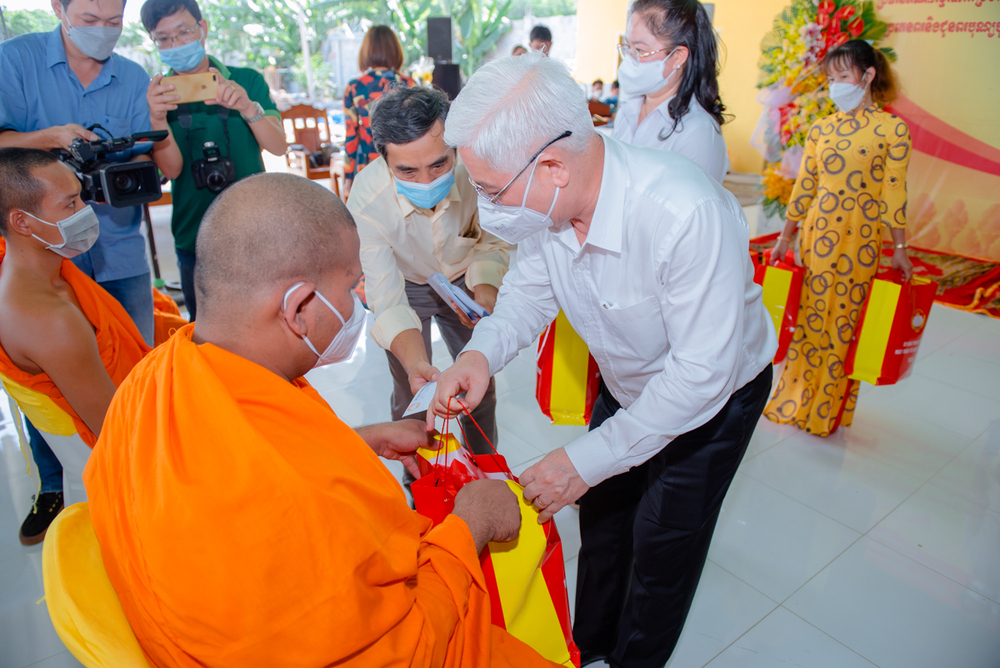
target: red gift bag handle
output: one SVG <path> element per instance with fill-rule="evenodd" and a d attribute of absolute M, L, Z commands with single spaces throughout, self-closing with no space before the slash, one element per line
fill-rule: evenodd
<path fill-rule="evenodd" d="M 470 410 L 467 405 L 459 401 L 459 404 L 464 412 L 470 419 L 490 447 L 497 456 L 500 456 L 497 449 L 472 415 Z M 450 425 L 450 403 L 453 397 L 449 397 L 446 407 L 447 411 L 444 420 L 443 429 L 445 434 L 450 433 L 449 429 Z M 456 422 L 463 437 L 463 443 L 464 447 L 468 447 L 468 438 L 461 421 L 456 418 Z M 508 471 L 505 474 L 509 480 L 514 480 L 513 474 Z M 437 465 L 437 460 L 440 455 L 440 451 L 435 457 L 434 465 Z M 447 468 L 447 452 L 445 452 L 445 468 Z M 474 457 L 472 459 L 474 465 L 479 466 Z"/>

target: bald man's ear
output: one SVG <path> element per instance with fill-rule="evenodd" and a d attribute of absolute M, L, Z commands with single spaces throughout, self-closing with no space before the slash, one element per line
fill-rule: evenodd
<path fill-rule="evenodd" d="M 304 282 L 289 293 L 285 289 L 287 296 L 283 298 L 281 317 L 289 329 L 297 336 L 301 338 L 307 334 L 309 327 L 303 310 L 314 300 L 316 287 L 312 282 Z"/>

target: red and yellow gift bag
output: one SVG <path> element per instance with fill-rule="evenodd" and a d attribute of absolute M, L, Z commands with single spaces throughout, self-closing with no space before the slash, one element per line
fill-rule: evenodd
<path fill-rule="evenodd" d="M 539 340 L 537 356 L 536 398 L 542 411 L 555 425 L 585 425 L 589 423 L 593 406 L 598 394 L 600 385 L 600 373 L 596 362 L 589 352 L 587 345 L 575 331 L 561 310 L 556 319 L 543 332 Z"/>
<path fill-rule="evenodd" d="M 778 340 L 778 348 L 773 361 L 776 365 L 784 360 L 795 331 L 801 296 L 804 273 L 804 269 L 795 265 L 793 252 L 789 250 L 784 260 L 772 265 L 770 263 L 771 250 L 755 253 L 754 261 L 755 267 L 754 282 L 762 286 L 764 304 L 773 321 Z"/>
<path fill-rule="evenodd" d="M 910 282 L 904 282 L 899 270 L 889 270 L 878 275 L 873 282 L 869 297 L 861 315 L 844 369 L 850 379 L 869 382 L 874 385 L 891 385 L 907 377 L 911 372 L 930 310 L 938 289 L 937 283 L 923 277 L 913 277 Z"/>
<path fill-rule="evenodd" d="M 572 639 L 568 594 L 561 541 L 554 521 L 538 524 L 538 513 L 523 495 L 523 489 L 501 455 L 474 455 L 449 434 L 436 437 L 441 444 L 438 450 L 423 448 L 416 452 L 421 475 L 411 486 L 416 511 L 438 524 L 452 511 L 458 490 L 470 481 L 483 478 L 504 479 L 519 499 L 522 521 L 518 539 L 508 542 L 491 542 L 481 555 L 481 564 L 491 603 L 491 621 L 531 647 L 546 659 L 567 666 L 579 666 L 580 654 Z"/>

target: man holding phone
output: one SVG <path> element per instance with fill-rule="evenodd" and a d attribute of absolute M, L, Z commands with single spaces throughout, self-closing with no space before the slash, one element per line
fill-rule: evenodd
<path fill-rule="evenodd" d="M 509 245 L 480 228 L 476 192 L 454 150 L 442 139 L 450 101 L 442 91 L 420 87 L 393 89 L 382 96 L 370 110 L 371 134 L 380 156 L 359 173 L 346 203 L 358 226 L 367 300 L 376 317 L 370 335 L 386 351 L 394 383 L 391 405 L 393 419 L 400 419 L 420 387 L 437 380 L 439 370 L 432 366 L 431 319 L 435 320 L 451 356 L 456 356 L 472 337 L 473 321 L 440 297 L 431 284 L 437 272 L 491 313 L 509 263 Z M 491 378 L 485 398 L 471 414 L 491 441 L 496 444 L 495 385 Z M 462 415 L 463 428 L 474 453 L 491 454 L 490 446 L 467 417 Z"/>
<path fill-rule="evenodd" d="M 150 79 L 140 65 L 112 52 L 122 31 L 124 0 L 52 0 L 51 6 L 61 25 L 51 32 L 25 34 L 0 44 L 0 147 L 40 148 L 45 150 L 66 149 L 78 138 L 87 141 L 125 136 L 150 130 L 150 116 L 144 95 Z M 72 258 L 73 263 L 121 303 L 148 344 L 153 344 L 153 301 L 144 239 L 141 232 L 141 208 L 137 206 L 118 208 L 96 203 L 92 205 L 99 221 L 99 235 L 91 249 Z M 41 479 L 40 496 L 21 528 L 21 541 L 26 544 L 41 542 L 51 521 L 62 508 L 62 466 L 37 431 L 28 423 L 33 453 Z M 108 157 L 117 162 L 149 160 L 150 144 L 144 144 Z M 172 145 L 170 137 L 152 146 L 152 158 L 158 163 Z"/>
<path fill-rule="evenodd" d="M 196 319 L 196 301 L 194 288 L 195 244 L 201 219 L 218 194 L 236 180 L 265 171 L 260 149 L 265 149 L 275 155 L 284 155 L 287 145 L 280 114 L 270 97 L 268 86 L 260 73 L 249 68 L 229 67 L 207 54 L 205 48 L 209 26 L 203 18 L 196 0 L 147 0 L 141 9 L 141 19 L 158 49 L 161 62 L 170 68 L 169 76 L 157 75 L 150 84 L 147 95 L 152 129 L 169 130 L 176 141 L 168 158 L 159 165 L 165 176 L 172 179 L 173 214 L 171 222 L 184 296 L 191 320 Z"/>

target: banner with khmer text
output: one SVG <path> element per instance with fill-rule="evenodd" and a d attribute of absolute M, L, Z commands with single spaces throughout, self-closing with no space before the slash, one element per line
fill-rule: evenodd
<path fill-rule="evenodd" d="M 1000 262 L 1000 0 L 875 0 L 880 19 L 889 23 L 890 33 L 886 43 L 897 51 L 898 59 L 894 65 L 901 81 L 902 95 L 890 109 L 908 121 L 914 146 L 908 174 L 910 243 L 918 247 Z"/>

